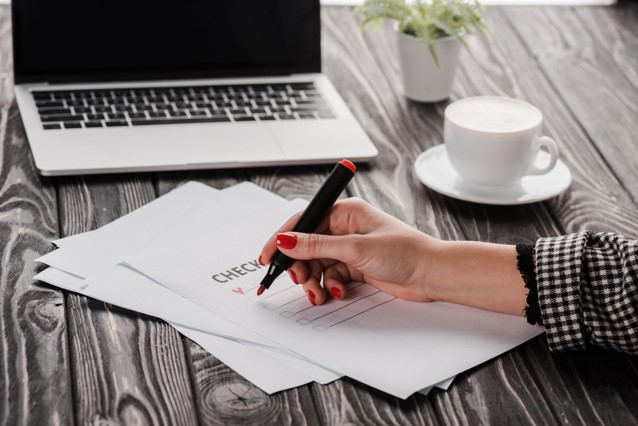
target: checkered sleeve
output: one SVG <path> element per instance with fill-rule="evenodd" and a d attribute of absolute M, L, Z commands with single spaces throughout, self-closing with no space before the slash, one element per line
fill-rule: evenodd
<path fill-rule="evenodd" d="M 638 242 L 610 233 L 593 233 L 586 231 L 560 237 L 539 239 L 535 246 L 538 299 L 542 319 L 547 331 L 549 349 L 557 351 L 586 349 L 589 344 L 638 355 Z"/>

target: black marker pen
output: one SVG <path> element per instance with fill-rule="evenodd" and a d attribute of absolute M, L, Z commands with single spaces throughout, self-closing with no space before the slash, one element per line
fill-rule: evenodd
<path fill-rule="evenodd" d="M 356 167 L 351 161 L 344 159 L 337 164 L 292 229 L 293 232 L 300 232 L 307 233 L 314 232 L 322 220 L 328 213 L 355 173 Z M 261 295 L 264 291 L 270 287 L 274 280 L 292 265 L 296 261 L 277 250 L 271 259 L 271 262 L 266 275 L 262 281 L 256 295 Z"/>

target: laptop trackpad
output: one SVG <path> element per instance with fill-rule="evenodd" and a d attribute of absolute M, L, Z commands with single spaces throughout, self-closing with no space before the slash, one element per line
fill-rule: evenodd
<path fill-rule="evenodd" d="M 56 132 L 51 134 L 53 141 L 46 145 L 53 160 L 44 165 L 46 169 L 51 168 L 73 170 L 139 170 L 169 167 L 176 168 L 187 166 L 198 166 L 202 167 L 264 161 L 282 158 L 283 154 L 272 134 L 262 123 L 221 123 L 217 124 L 191 124 L 126 127 L 115 127 L 92 132 L 91 128 L 81 132 Z"/>
<path fill-rule="evenodd" d="M 282 158 L 282 152 L 273 135 L 262 123 L 237 123 L 235 124 L 218 124 L 210 126 L 203 126 L 208 128 L 205 136 L 201 135 L 196 138 L 195 149 L 204 151 L 208 153 L 207 157 L 212 156 L 212 161 L 257 161 L 261 159 Z M 194 158 L 195 162 L 200 162 L 204 159 L 201 156 Z"/>

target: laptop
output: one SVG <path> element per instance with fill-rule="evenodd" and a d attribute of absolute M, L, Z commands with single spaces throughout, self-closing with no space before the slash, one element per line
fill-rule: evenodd
<path fill-rule="evenodd" d="M 210 0 L 204 1 L 130 0 L 89 1 L 83 0 L 12 0 L 12 11 L 15 93 L 37 169 L 43 175 L 59 175 L 332 163 L 345 158 L 355 161 L 368 161 L 379 153 L 326 76 L 321 73 L 320 0 Z"/>

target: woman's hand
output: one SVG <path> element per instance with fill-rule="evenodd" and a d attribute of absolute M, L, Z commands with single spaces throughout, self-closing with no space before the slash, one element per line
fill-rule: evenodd
<path fill-rule="evenodd" d="M 479 242 L 457 241 L 442 241 L 422 233 L 359 199 L 351 198 L 336 203 L 315 234 L 294 233 L 290 232 L 301 213 L 290 218 L 267 242 L 261 252 L 260 261 L 268 264 L 276 249 L 297 260 L 288 271 L 293 281 L 302 284 L 312 304 L 323 304 L 329 295 L 338 299 L 346 297 L 346 283 L 353 281 L 366 282 L 384 292 L 403 299 L 414 301 L 444 301 L 522 316 L 527 292 L 518 269 L 515 246 Z"/>
<path fill-rule="evenodd" d="M 429 301 L 427 278 L 435 246 L 441 242 L 409 226 L 359 199 L 351 198 L 336 203 L 314 234 L 294 233 L 290 231 L 298 219 L 301 213 L 290 218 L 267 242 L 261 252 L 260 260 L 268 264 L 276 249 L 294 259 L 298 259 L 288 271 L 292 280 L 303 285 L 311 304 L 323 304 L 328 294 L 339 299 L 346 296 L 346 283 L 357 281 L 369 283 L 380 290 L 400 298 L 415 301 Z"/>

